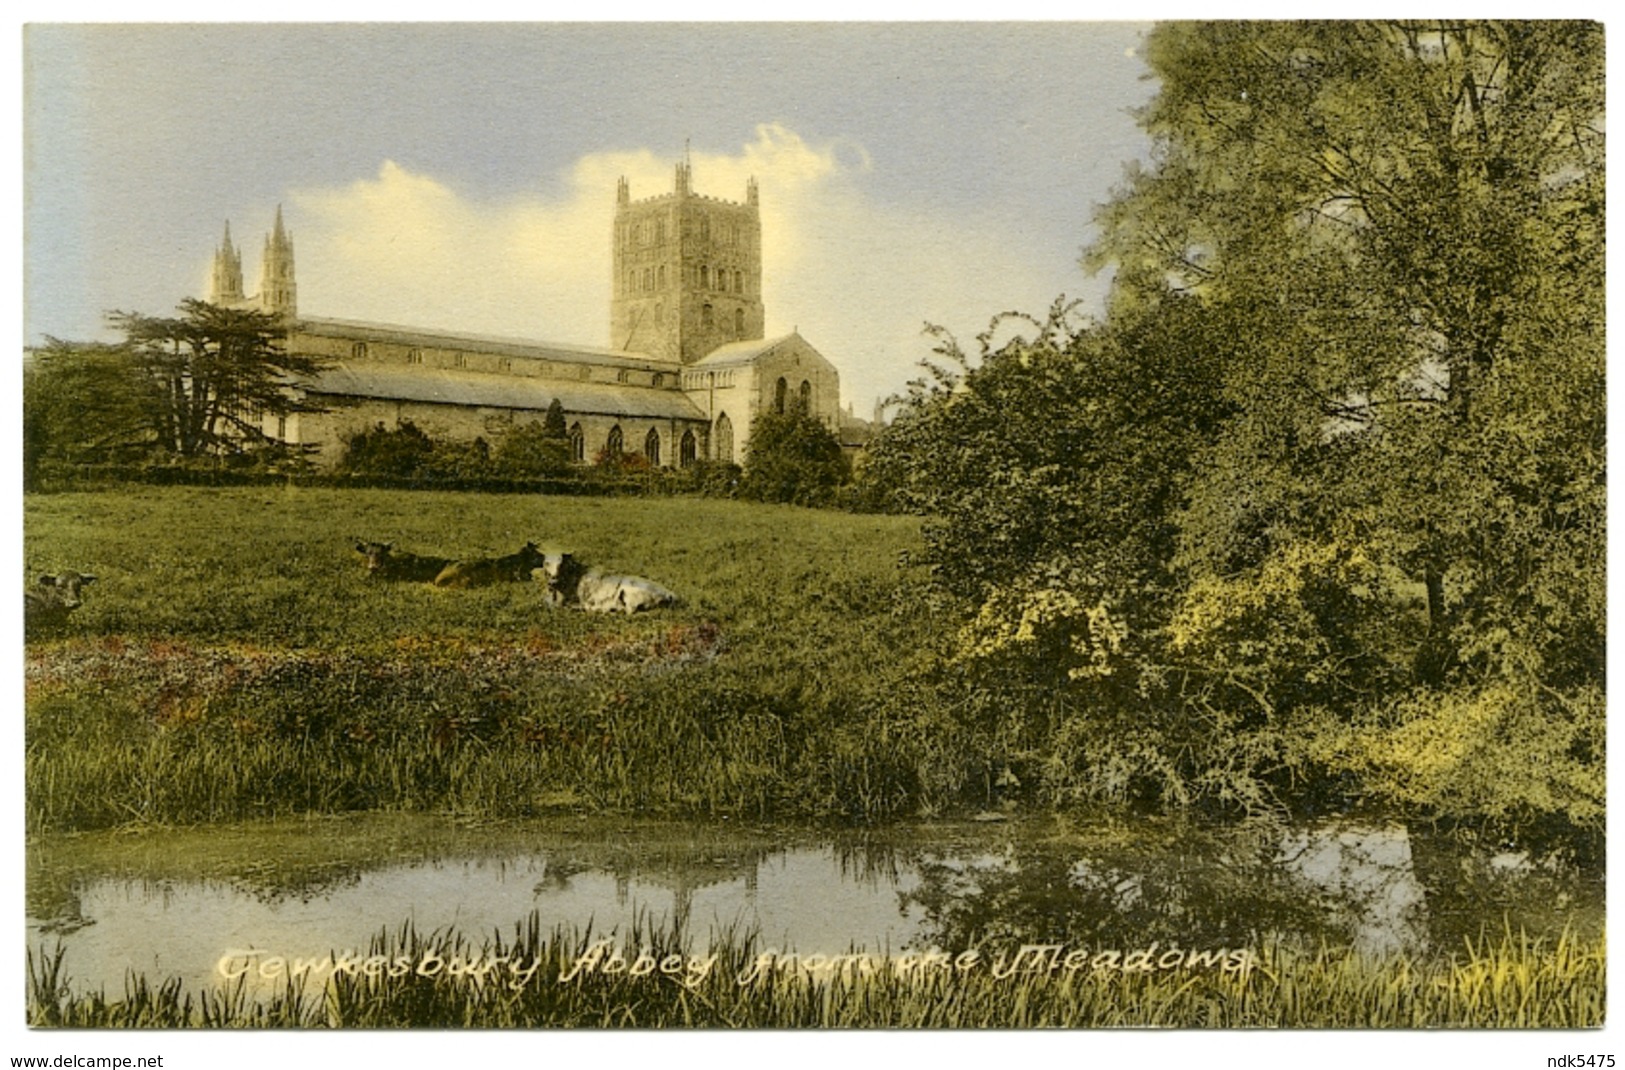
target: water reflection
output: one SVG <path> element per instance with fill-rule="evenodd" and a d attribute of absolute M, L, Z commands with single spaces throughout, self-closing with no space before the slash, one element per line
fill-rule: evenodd
<path fill-rule="evenodd" d="M 1375 828 L 1353 826 L 1296 830 L 1285 835 L 1281 849 L 1282 871 L 1299 877 L 1307 895 L 1317 895 L 1329 917 L 1336 920 L 1353 946 L 1369 953 L 1387 953 L 1424 947 L 1427 935 L 1425 894 L 1413 864 L 1409 832 L 1399 825 Z"/>
<path fill-rule="evenodd" d="M 1461 937 L 1509 925 L 1536 933 L 1601 931 L 1602 877 L 1499 859 L 1383 824 L 1209 830 L 1159 822 L 1081 827 L 1052 823 L 918 826 L 844 838 L 776 828 L 740 829 L 597 821 L 471 828 L 439 819 L 366 817 L 345 821 L 152 834 L 61 837 L 30 845 L 28 899 L 31 947 L 63 945 L 73 987 L 119 994 L 131 969 L 153 980 L 179 975 L 189 989 L 212 984 L 220 957 L 238 948 L 299 957 L 364 949 L 382 932 L 409 923 L 420 933 L 457 933 L 476 941 L 512 933 L 534 912 L 543 927 L 627 933 L 635 926 L 678 927 L 698 945 L 727 934 L 753 934 L 759 947 L 825 953 L 1010 947 L 1036 942 L 1107 948 L 1256 946 L 1265 939 L 1348 945 L 1373 953 L 1461 947 Z"/>

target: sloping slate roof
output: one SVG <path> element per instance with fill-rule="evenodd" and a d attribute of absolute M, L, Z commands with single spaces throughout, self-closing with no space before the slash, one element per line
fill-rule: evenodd
<path fill-rule="evenodd" d="M 520 339 L 352 320 L 304 317 L 299 320 L 294 332 L 323 336 L 453 349 L 460 348 L 482 353 L 559 361 L 569 361 L 675 371 L 674 362 L 661 360 L 642 353 L 601 347 Z"/>
<path fill-rule="evenodd" d="M 544 411 L 556 396 L 567 412 L 630 417 L 671 418 L 704 421 L 705 416 L 682 392 L 638 386 L 507 375 L 366 362 L 338 362 L 328 365 L 304 387 L 311 392 L 340 396 Z"/>
<path fill-rule="evenodd" d="M 716 349 L 693 365 L 695 367 L 724 365 L 748 363 L 784 343 L 794 340 L 798 340 L 807 345 L 797 332 L 771 339 L 745 341 L 728 343 Z"/>

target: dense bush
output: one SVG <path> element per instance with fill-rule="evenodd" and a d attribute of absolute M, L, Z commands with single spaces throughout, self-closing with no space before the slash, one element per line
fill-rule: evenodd
<path fill-rule="evenodd" d="M 826 505 L 833 501 L 836 490 L 850 479 L 850 465 L 834 435 L 817 418 L 797 412 L 784 414 L 764 413 L 753 422 L 744 472 L 738 491 L 740 497 L 754 500 L 809 505 Z"/>
<path fill-rule="evenodd" d="M 1413 818 L 1480 823 L 1514 836 L 1599 835 L 1604 816 L 1605 446 L 1602 256 L 1601 37 L 1593 24 L 1463 24 L 1425 30 L 1404 24 L 1168 24 L 1155 30 L 1146 53 L 1163 86 L 1144 118 L 1158 152 L 1104 211 L 1090 264 L 1116 269 L 1105 323 L 1072 323 L 1061 306 L 1043 323 L 996 320 L 971 358 L 950 341 L 872 449 L 864 477 L 868 499 L 928 515 L 926 556 L 945 604 L 964 622 L 936 668 L 950 706 L 1015 783 L 1055 798 L 1116 798 L 1227 809 L 1351 807 L 1380 801 Z"/>
<path fill-rule="evenodd" d="M 409 420 L 402 419 L 396 429 L 387 429 L 381 421 L 372 429 L 355 432 L 344 440 L 344 452 L 338 468 L 343 472 L 365 475 L 411 477 L 427 466 L 435 449 L 435 443 Z"/>

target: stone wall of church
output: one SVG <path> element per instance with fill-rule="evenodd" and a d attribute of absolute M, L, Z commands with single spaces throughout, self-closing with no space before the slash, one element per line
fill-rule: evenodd
<path fill-rule="evenodd" d="M 324 413 L 300 415 L 297 426 L 288 427 L 288 439 L 320 447 L 316 462 L 325 467 L 335 467 L 342 458 L 347 438 L 380 425 L 387 430 L 398 430 L 403 422 L 410 422 L 435 441 L 467 443 L 482 437 L 494 451 L 510 430 L 545 420 L 546 410 L 477 407 L 409 401 L 312 397 L 330 410 Z M 581 438 L 581 460 L 591 464 L 619 432 L 621 452 L 646 456 L 659 467 L 681 467 L 684 433 L 692 433 L 696 459 L 706 457 L 708 429 L 704 422 L 665 418 L 566 413 L 566 427 Z"/>
<path fill-rule="evenodd" d="M 807 347 L 783 346 L 765 355 L 754 365 L 753 413 L 799 411 L 803 408 L 834 433 L 839 427 L 839 394 L 838 373 L 828 361 Z"/>

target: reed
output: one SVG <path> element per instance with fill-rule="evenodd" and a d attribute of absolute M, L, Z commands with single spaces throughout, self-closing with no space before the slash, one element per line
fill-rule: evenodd
<path fill-rule="evenodd" d="M 1001 977 L 988 968 L 912 970 L 887 959 L 871 970 L 755 970 L 761 950 L 753 933 L 726 932 L 701 951 L 680 932 L 640 921 L 611 941 L 621 956 L 619 968 L 592 954 L 601 937 L 589 932 L 545 930 L 534 913 L 508 936 L 475 942 L 453 933 L 420 934 L 408 924 L 379 934 L 360 961 L 413 965 L 402 977 L 331 971 L 322 981 L 293 982 L 268 997 L 250 998 L 239 980 L 216 992 L 183 993 L 175 982 L 156 985 L 132 975 L 121 999 L 70 994 L 61 948 L 29 958 L 29 1020 L 34 1026 L 192 1028 L 584 1027 L 589 1028 L 1100 1028 L 1104 1027 L 1335 1028 L 1590 1028 L 1603 1024 L 1605 1002 L 1605 941 L 1564 935 L 1551 942 L 1505 932 L 1444 955 L 1371 957 L 1325 946 L 1311 951 L 1275 942 L 1254 950 L 1247 969 L 1198 968 L 1136 972 L 1055 969 Z M 476 982 L 445 965 L 458 960 L 536 965 L 529 977 L 497 967 Z M 703 974 L 682 964 L 711 961 Z M 585 958 L 596 965 L 569 976 Z M 641 955 L 649 969 L 634 977 Z"/>

